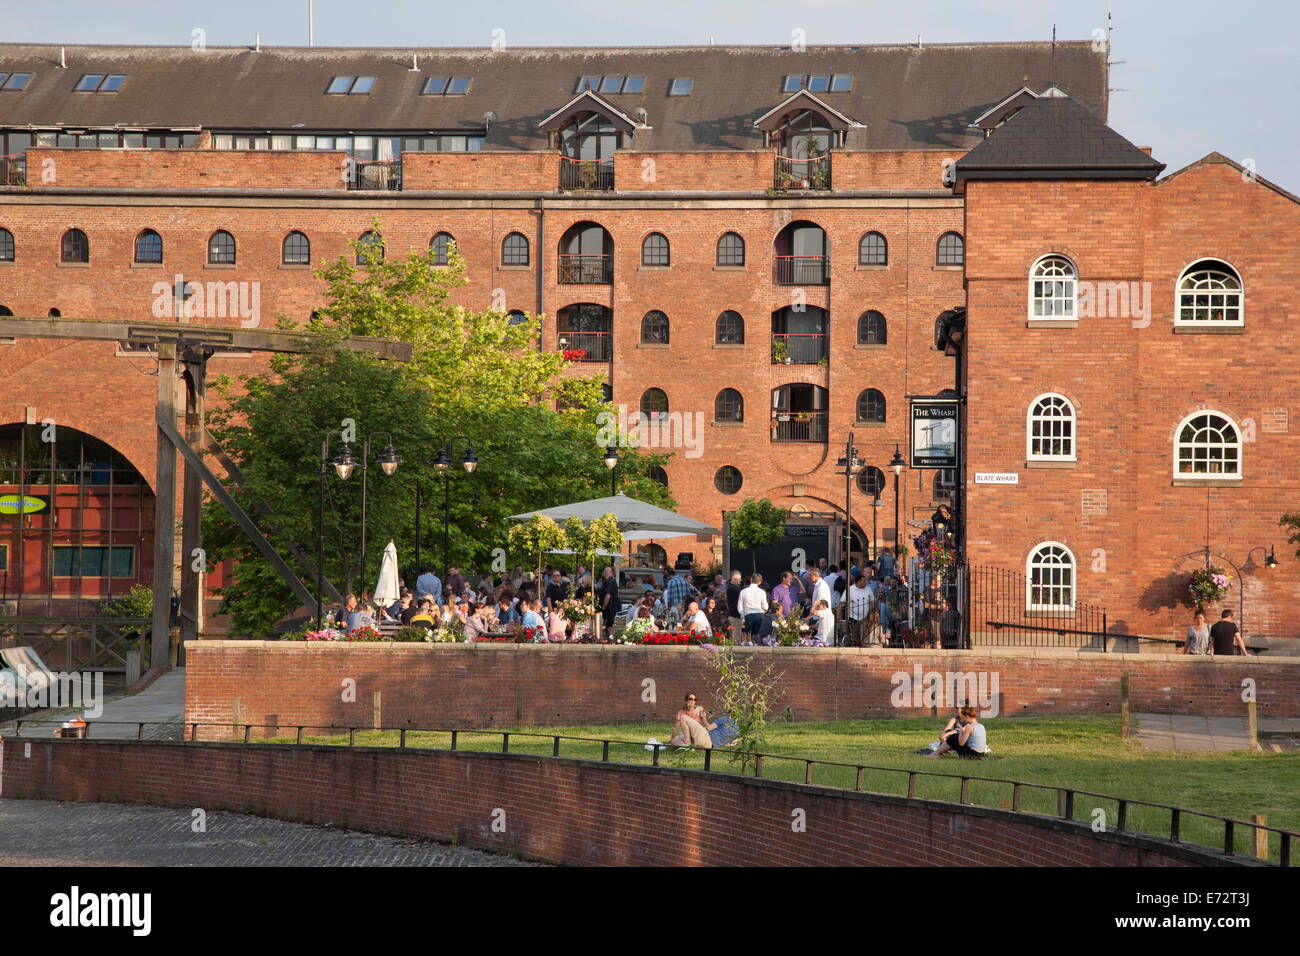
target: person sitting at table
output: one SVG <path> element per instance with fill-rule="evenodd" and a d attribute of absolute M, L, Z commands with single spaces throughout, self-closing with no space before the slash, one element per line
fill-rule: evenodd
<path fill-rule="evenodd" d="M 521 618 L 520 612 L 514 607 L 514 595 L 507 588 L 502 588 L 497 598 L 495 611 L 497 624 L 504 626 L 513 623 L 518 622 Z"/>
<path fill-rule="evenodd" d="M 534 642 L 545 642 L 547 638 L 547 630 L 546 625 L 542 618 L 537 612 L 533 601 L 525 599 L 519 602 L 519 606 L 522 611 L 521 623 L 525 635 L 530 635 Z"/>
<path fill-rule="evenodd" d="M 400 607 L 398 615 L 398 618 L 403 625 L 409 624 L 412 617 L 419 612 L 420 607 L 423 602 L 417 602 L 408 591 L 401 599 L 399 603 Z"/>
<path fill-rule="evenodd" d="M 472 611 L 468 614 L 464 629 L 465 641 L 473 641 L 493 630 L 495 623 L 495 612 L 492 605 L 474 605 Z"/>
<path fill-rule="evenodd" d="M 564 644 L 569 638 L 569 622 L 564 619 L 564 615 L 560 613 L 559 605 L 552 604 L 550 608 L 546 613 L 546 639 L 553 644 Z"/>
<path fill-rule="evenodd" d="M 697 601 L 693 600 L 688 602 L 685 620 L 691 633 L 711 637 L 713 632 L 707 617 L 700 608 Z"/>
<path fill-rule="evenodd" d="M 705 601 L 703 609 L 705 617 L 709 624 L 711 633 L 718 636 L 726 635 L 728 625 L 725 602 L 719 602 L 716 596 L 710 595 Z"/>
<path fill-rule="evenodd" d="M 373 606 L 364 602 L 358 605 L 358 609 L 355 626 L 351 627 L 351 630 L 356 631 L 367 627 L 373 629 L 377 628 L 377 623 Z"/>
<path fill-rule="evenodd" d="M 432 632 L 437 628 L 439 621 L 436 616 L 437 610 L 431 598 L 423 601 L 406 622 L 411 626 L 419 627 Z"/>
<path fill-rule="evenodd" d="M 786 618 L 786 614 L 783 604 L 778 601 L 772 601 L 769 612 L 765 615 L 757 637 L 757 643 L 761 644 L 775 637 L 776 629 Z"/>

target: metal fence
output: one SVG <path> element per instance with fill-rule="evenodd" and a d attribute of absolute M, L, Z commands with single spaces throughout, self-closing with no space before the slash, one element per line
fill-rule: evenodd
<path fill-rule="evenodd" d="M 612 157 L 595 160 L 575 159 L 561 156 L 559 188 L 563 190 L 593 190 L 608 191 L 614 189 L 614 166 Z"/>
<path fill-rule="evenodd" d="M 1261 857 L 1289 868 L 1296 831 L 1216 814 L 1078 789 L 970 774 L 956 774 L 823 760 L 784 754 L 756 753 L 730 763 L 746 775 L 838 789 L 990 808 L 1092 824 L 1098 808 L 1105 812 L 1110 832 L 1142 833 L 1184 844 L 1219 849 L 1227 856 L 1253 856 L 1262 836 L 1269 846 Z M 735 773 L 718 766 L 720 757 L 740 757 L 735 752 L 603 738 L 497 730 L 435 729 L 308 725 L 94 721 L 74 733 L 88 739 L 185 740 L 250 744 L 373 746 L 401 749 L 467 751 L 559 757 L 615 764 L 635 763 L 719 773 Z M 42 720 L 18 720 L 13 735 L 22 738 L 24 728 L 53 722 Z M 94 727 L 123 728 L 96 737 Z M 702 757 L 702 768 L 685 762 Z M 487 740 L 487 746 L 475 746 L 476 740 Z"/>
<path fill-rule="evenodd" d="M 350 160 L 348 164 L 348 188 L 354 190 L 398 191 L 402 189 L 402 164 L 400 160 L 384 160 L 368 161 Z"/>
<path fill-rule="evenodd" d="M 965 569 L 969 591 L 969 616 L 966 646 L 989 645 L 1043 647 L 1080 647 L 1106 651 L 1107 616 L 1104 608 L 1074 600 L 1076 585 L 1071 578 L 1067 590 L 1058 585 L 1048 589 L 1033 582 L 1026 575 L 1004 569 L 972 567 Z"/>
<path fill-rule="evenodd" d="M 774 188 L 778 190 L 826 190 L 831 188 L 831 156 L 827 155 L 804 159 L 791 158 L 777 155 L 774 161 Z"/>
<path fill-rule="evenodd" d="M 152 619 L 88 618 L 1 618 L 0 623 L 0 647 L 30 646 L 49 669 L 56 670 L 87 670 L 126 671 L 128 650 L 140 649 L 142 662 L 150 660 Z"/>

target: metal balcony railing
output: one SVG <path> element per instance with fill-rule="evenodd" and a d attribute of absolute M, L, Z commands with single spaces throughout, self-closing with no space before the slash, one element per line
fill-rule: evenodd
<path fill-rule="evenodd" d="M 559 189 L 564 190 L 589 190 L 610 191 L 614 189 L 614 172 L 613 157 L 594 160 L 584 160 L 561 156 Z"/>
<path fill-rule="evenodd" d="M 386 160 L 366 161 L 350 159 L 348 165 L 348 189 L 359 190 L 393 191 L 402 190 L 402 167 L 401 160 Z"/>
<path fill-rule="evenodd" d="M 558 254 L 558 283 L 563 284 L 611 284 L 613 279 L 613 261 L 611 255 L 569 254 Z"/>
<path fill-rule="evenodd" d="M 4 156 L 0 156 L 0 186 L 27 186 L 25 153 Z"/>
<path fill-rule="evenodd" d="M 829 357 L 828 337 L 826 333 L 774 333 L 772 335 L 772 364 L 809 365 L 817 365 Z"/>
<path fill-rule="evenodd" d="M 794 442 L 825 443 L 827 439 L 827 412 L 791 412 L 780 410 L 774 410 L 771 425 L 771 441 L 776 442 Z"/>
<path fill-rule="evenodd" d="M 561 331 L 559 335 L 560 348 L 565 357 L 572 361 L 583 362 L 609 362 L 612 356 L 612 340 L 611 333 L 606 331 L 586 332 L 571 332 Z"/>
<path fill-rule="evenodd" d="M 826 285 L 829 281 L 829 256 L 799 256 L 779 255 L 774 257 L 774 282 L 779 285 Z"/>
<path fill-rule="evenodd" d="M 805 159 L 795 159 L 777 155 L 774 164 L 774 187 L 778 190 L 829 190 L 831 186 L 831 155 L 827 155 Z"/>

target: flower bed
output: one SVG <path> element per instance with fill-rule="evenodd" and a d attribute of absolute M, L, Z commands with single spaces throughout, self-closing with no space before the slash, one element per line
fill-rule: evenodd
<path fill-rule="evenodd" d="M 708 640 L 708 635 L 688 632 L 652 632 L 647 633 L 637 642 L 641 645 L 674 645 L 681 646 L 705 644 Z"/>

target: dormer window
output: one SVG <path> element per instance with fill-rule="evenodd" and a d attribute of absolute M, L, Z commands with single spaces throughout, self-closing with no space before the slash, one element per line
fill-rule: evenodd
<path fill-rule="evenodd" d="M 669 91 L 669 96 L 686 96 L 691 94 L 693 87 L 693 78 L 678 77 L 672 80 Z"/>

